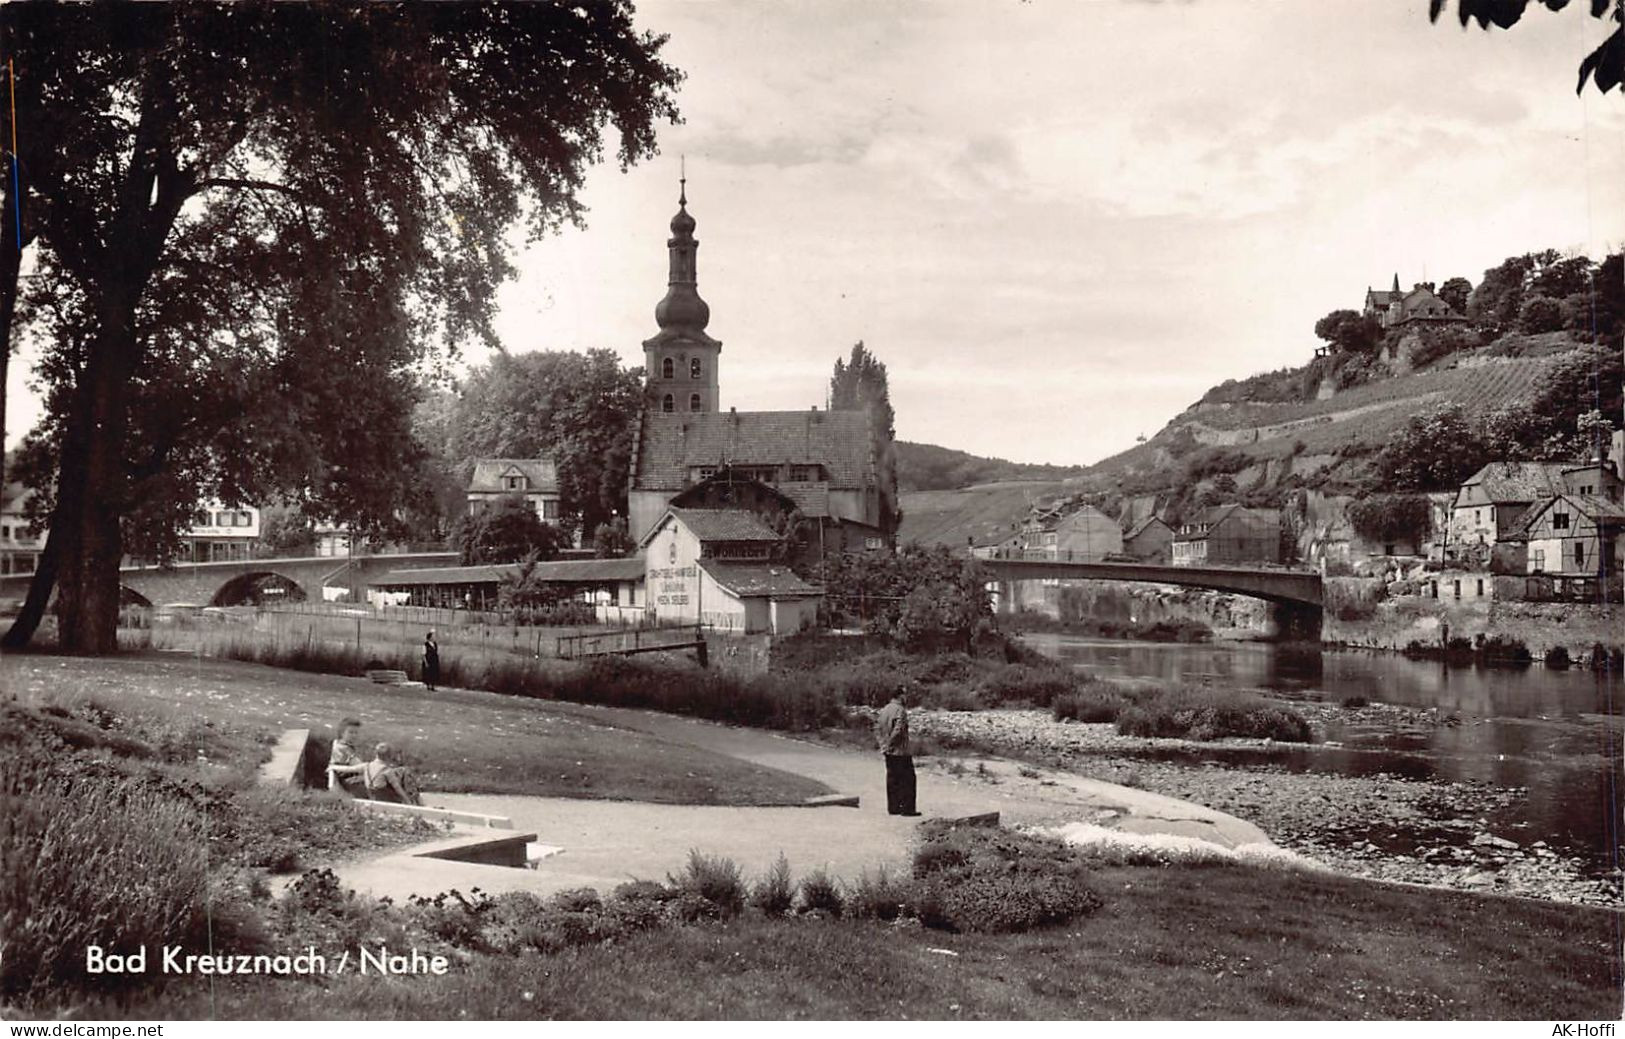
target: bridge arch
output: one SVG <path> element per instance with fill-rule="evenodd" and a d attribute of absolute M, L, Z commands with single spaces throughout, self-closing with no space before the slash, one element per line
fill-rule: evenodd
<path fill-rule="evenodd" d="M 147 596 L 125 584 L 120 584 L 120 608 L 133 607 L 151 608 L 153 604 Z"/>
<path fill-rule="evenodd" d="M 307 593 L 298 581 L 274 570 L 266 569 L 249 571 L 233 577 L 221 585 L 210 599 L 209 606 L 258 605 L 268 602 L 301 602 L 307 600 Z"/>

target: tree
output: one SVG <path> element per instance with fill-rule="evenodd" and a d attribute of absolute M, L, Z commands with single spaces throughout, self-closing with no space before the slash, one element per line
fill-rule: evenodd
<path fill-rule="evenodd" d="M 1605 93 L 1619 85 L 1625 68 L 1625 6 L 1617 0 L 1590 0 L 1590 13 L 1593 18 L 1609 17 L 1618 25 L 1607 38 L 1583 59 L 1579 67 L 1577 93 L 1583 92 L 1588 79 L 1592 80 L 1599 91 Z M 1531 0 L 1457 0 L 1457 11 L 1461 25 L 1465 28 L 1470 20 L 1476 20 L 1481 29 L 1488 29 L 1491 24 L 1503 29 L 1510 28 L 1520 21 Z M 1435 23 L 1448 5 L 1448 0 L 1430 0 L 1429 18 Z M 1557 11 L 1567 6 L 1570 0 L 1539 0 L 1550 10 Z"/>
<path fill-rule="evenodd" d="M 622 517 L 616 517 L 611 521 L 599 524 L 594 530 L 592 538 L 595 558 L 617 558 L 632 555 L 635 551 L 638 545 L 629 537 L 626 520 Z"/>
<path fill-rule="evenodd" d="M 890 402 L 886 367 L 859 341 L 852 349 L 849 361 L 836 360 L 830 384 L 829 408 L 847 410 L 868 410 L 871 415 L 871 432 L 880 481 L 880 526 L 888 538 L 894 536 L 903 516 L 899 505 L 895 440 L 895 414 Z"/>
<path fill-rule="evenodd" d="M 467 377 L 458 401 L 448 451 L 465 470 L 479 457 L 552 457 L 558 467 L 562 511 L 587 532 L 626 512 L 632 440 L 643 393 L 641 368 L 623 368 L 615 352 L 599 348 L 585 353 L 542 351 L 511 356 L 500 355 Z"/>
<path fill-rule="evenodd" d="M 514 563 L 527 558 L 552 560 L 566 544 L 566 537 L 559 527 L 543 521 L 527 501 L 516 495 L 508 495 L 464 518 L 454 534 L 463 565 Z"/>
<path fill-rule="evenodd" d="M 1467 419 L 1459 405 L 1450 404 L 1425 414 L 1413 416 L 1406 425 L 1393 436 L 1374 461 L 1377 486 L 1384 489 L 1409 491 L 1451 490 L 1490 460 L 1479 433 Z"/>
<path fill-rule="evenodd" d="M 1467 311 L 1468 301 L 1472 291 L 1472 285 L 1466 278 L 1456 277 L 1447 280 L 1440 286 L 1437 295 L 1457 313 L 1465 315 Z"/>
<path fill-rule="evenodd" d="M 288 558 L 313 555 L 315 546 L 315 536 L 312 523 L 295 509 L 284 506 L 269 506 L 261 509 L 261 534 L 256 547 L 257 554 L 263 558 Z"/>
<path fill-rule="evenodd" d="M 62 646 L 95 653 L 115 649 L 119 561 L 132 542 L 172 540 L 198 497 L 241 503 L 286 490 L 310 516 L 342 519 L 361 533 L 394 525 L 419 454 L 406 423 L 420 377 L 471 338 L 497 343 L 491 324 L 497 285 L 512 275 L 506 234 L 521 217 L 534 238 L 582 215 L 575 194 L 613 124 L 623 167 L 653 151 L 655 120 L 676 115 L 671 95 L 680 75 L 658 59 L 663 40 L 634 30 L 628 4 L 245 4 L 9 5 L 0 12 L 0 31 L 17 74 L 16 138 L 35 143 L 20 179 L 38 276 L 24 294 L 0 270 L 1 318 L 15 304 L 19 328 L 39 341 L 47 417 L 35 435 L 57 462 L 34 488 L 51 496 L 50 534 L 33 587 L 7 643 L 27 642 L 55 585 Z"/>
<path fill-rule="evenodd" d="M 1348 309 L 1340 309 L 1329 313 L 1317 322 L 1314 328 L 1314 334 L 1340 351 L 1359 353 L 1368 353 L 1376 347 L 1382 328 L 1376 319 Z"/>
<path fill-rule="evenodd" d="M 1427 496 L 1422 494 L 1383 494 L 1353 500 L 1348 507 L 1348 517 L 1355 532 L 1370 541 L 1386 544 L 1408 541 L 1414 546 L 1420 546 L 1432 529 L 1432 506 Z"/>
<path fill-rule="evenodd" d="M 824 558 L 813 573 L 825 590 L 824 611 L 832 625 L 858 624 L 873 633 L 887 635 L 907 645 L 922 645 L 939 639 L 968 645 L 982 622 L 992 616 L 987 587 L 990 577 L 978 561 L 954 555 L 944 547 L 909 545 L 894 553 L 843 553 Z"/>
<path fill-rule="evenodd" d="M 1531 334 L 1537 334 L 1561 330 L 1566 323 L 1563 306 L 1557 299 L 1542 295 L 1529 295 L 1524 300 L 1519 311 L 1518 327 L 1520 331 Z"/>
<path fill-rule="evenodd" d="M 1470 297 L 1467 314 L 1477 324 L 1497 329 L 1511 326 L 1519 314 L 1527 280 L 1535 267 L 1534 256 L 1526 254 L 1507 258 L 1497 267 L 1486 270 L 1483 278 Z"/>

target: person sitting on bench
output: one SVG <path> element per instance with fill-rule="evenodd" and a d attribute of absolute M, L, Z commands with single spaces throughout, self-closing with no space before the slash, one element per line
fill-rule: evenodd
<path fill-rule="evenodd" d="M 359 719 L 352 717 L 344 717 L 339 724 L 338 732 L 331 746 L 328 774 L 329 790 L 341 790 L 353 797 L 366 797 L 365 788 L 359 774 L 360 769 L 365 763 L 360 754 L 358 740 Z"/>
<path fill-rule="evenodd" d="M 374 759 L 360 766 L 337 766 L 332 769 L 338 775 L 353 773 L 359 776 L 365 791 L 364 796 L 371 800 L 412 805 L 422 805 L 416 778 L 411 769 L 400 762 L 393 748 L 387 742 L 376 745 Z"/>

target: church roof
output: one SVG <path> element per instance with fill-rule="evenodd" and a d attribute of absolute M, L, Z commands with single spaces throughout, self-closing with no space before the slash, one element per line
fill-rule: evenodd
<path fill-rule="evenodd" d="M 689 469 L 694 466 L 806 464 L 823 465 L 833 489 L 862 488 L 872 477 L 869 412 L 857 410 L 812 411 L 760 412 L 645 413 L 634 466 L 633 490 L 680 490 L 689 484 Z"/>

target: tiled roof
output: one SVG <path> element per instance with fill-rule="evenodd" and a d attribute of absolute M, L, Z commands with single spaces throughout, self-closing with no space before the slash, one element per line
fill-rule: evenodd
<path fill-rule="evenodd" d="M 807 412 L 716 412 L 676 414 L 648 412 L 643 419 L 632 488 L 642 490 L 676 490 L 687 486 L 691 466 L 806 464 L 821 464 L 829 474 L 829 484 L 836 489 L 860 488 L 870 479 L 871 463 L 870 421 L 868 411 L 845 410 Z"/>
<path fill-rule="evenodd" d="M 766 596 L 776 598 L 804 597 L 822 595 L 822 589 L 807 583 L 787 567 L 779 565 L 743 563 L 726 563 L 704 558 L 699 564 L 719 585 L 741 598 Z"/>
<path fill-rule="evenodd" d="M 558 474 L 554 461 L 548 458 L 520 459 L 491 458 L 476 460 L 467 490 L 473 493 L 507 493 L 502 477 L 512 469 L 518 469 L 527 479 L 527 491 L 558 492 Z"/>
<path fill-rule="evenodd" d="M 1492 462 L 1483 467 L 1462 485 L 1459 501 L 1494 504 L 1529 502 L 1563 493 L 1565 489 L 1562 473 L 1569 463 L 1549 462 Z"/>
<path fill-rule="evenodd" d="M 1141 535 L 1154 523 L 1161 523 L 1165 528 L 1169 525 L 1159 516 L 1153 515 L 1144 518 L 1134 525 L 1132 529 L 1123 536 L 1125 541 L 1131 540 Z"/>
<path fill-rule="evenodd" d="M 821 517 L 830 515 L 829 496 L 829 485 L 822 482 L 815 483 L 787 483 L 775 485 L 776 489 L 794 502 L 795 506 L 805 517 Z"/>
<path fill-rule="evenodd" d="M 702 542 L 725 541 L 779 541 L 781 535 L 769 527 L 754 513 L 741 510 L 671 508 L 670 512 L 682 522 Z"/>
<path fill-rule="evenodd" d="M 1515 525 L 1515 534 L 1524 536 L 1540 517 L 1557 501 L 1570 502 L 1576 511 L 1597 523 L 1611 525 L 1625 524 L 1625 506 L 1606 497 L 1595 495 L 1561 494 L 1535 503 L 1521 515 Z"/>
<path fill-rule="evenodd" d="M 535 564 L 533 575 L 543 582 L 581 583 L 640 580 L 644 575 L 644 560 L 640 557 L 626 558 L 546 561 Z M 499 584 L 517 575 L 520 569 L 519 563 L 454 567 L 407 569 L 391 571 L 369 583 L 373 586 Z"/>

